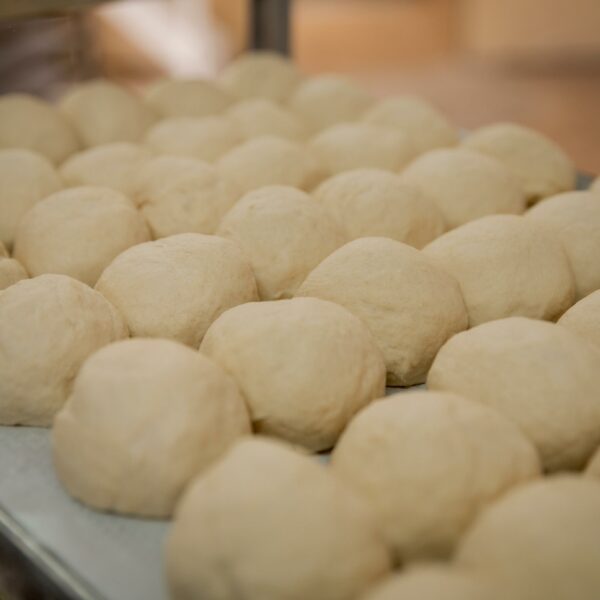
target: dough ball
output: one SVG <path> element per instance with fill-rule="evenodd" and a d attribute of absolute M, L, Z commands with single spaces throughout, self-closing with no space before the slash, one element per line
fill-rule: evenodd
<path fill-rule="evenodd" d="M 370 503 L 377 516 L 379 525 L 393 551 L 397 563 L 433 558 L 448 558 L 464 531 L 483 507 L 511 487 L 539 475 L 540 469 L 539 459 L 534 447 L 512 423 L 491 409 L 452 394 L 425 392 L 414 392 L 381 399 L 364 410 L 350 423 L 333 452 L 332 467 L 339 477 Z"/>
<path fill-rule="evenodd" d="M 424 253 L 459 281 L 469 315 L 469 323 L 471 327 L 496 319 L 512 316 L 522 316 L 553 321 L 573 304 L 575 292 L 573 276 L 565 251 L 559 239 L 551 234 L 541 225 L 519 216 L 495 215 L 482 218 L 462 226 L 438 238 L 425 247 Z"/>
<path fill-rule="evenodd" d="M 261 187 L 275 184 L 286 185 L 303 189 L 309 189 L 316 184 L 320 176 L 317 164 L 305 147 L 291 141 L 273 136 L 264 136 L 251 139 L 233 149 L 219 160 L 217 164 L 222 176 L 231 181 L 243 194 Z"/>
<path fill-rule="evenodd" d="M 592 191 L 596 191 L 600 192 L 600 177 L 598 177 L 591 185 L 590 190 Z"/>
<path fill-rule="evenodd" d="M 563 327 L 537 320 L 514 317 L 484 324 L 455 336 L 444 345 L 433 362 L 427 381 L 428 389 L 458 393 L 472 400 L 483 403 L 500 412 L 515 423 L 537 447 L 547 471 L 581 468 L 600 442 L 600 404 L 597 393 L 600 388 L 599 355 L 591 345 Z"/>
<path fill-rule="evenodd" d="M 546 197 L 574 189 L 576 181 L 576 173 L 574 164 L 558 145 L 537 131 L 516 124 L 506 123 L 497 123 L 478 129 L 466 137 L 462 143 L 464 147 L 495 158 L 501 162 L 518 177 L 525 192 L 529 206 Z"/>
<path fill-rule="evenodd" d="M 331 216 L 342 230 L 346 238 L 350 240 L 362 237 L 375 236 L 388 237 L 415 247 L 420 248 L 443 233 L 444 229 L 444 222 L 441 214 L 433 202 L 415 188 L 403 183 L 397 175 L 379 169 L 357 169 L 339 174 L 327 180 L 316 189 L 314 196 Z"/>
<path fill-rule="evenodd" d="M 0 148 L 16 148 L 32 150 L 46 156 L 53 164 L 59 164 L 68 156 L 77 151 L 79 144 L 74 130 L 63 115 L 51 105 L 44 100 L 25 94 L 5 94 L 0 97 Z"/>
<path fill-rule="evenodd" d="M 5 289 L 21 280 L 28 278 L 28 274 L 23 267 L 17 260 L 1 256 L 0 252 L 0 291 Z"/>
<path fill-rule="evenodd" d="M 17 233 L 14 255 L 26 268 L 32 276 L 48 273 L 58 273 L 71 276 L 93 287 L 105 267 L 109 265 L 115 257 L 128 248 L 148 240 L 150 236 L 146 223 L 129 199 L 117 191 L 101 187 L 87 186 L 59 191 L 38 203 L 23 217 Z"/>
<path fill-rule="evenodd" d="M 132 336 L 139 337 L 161 337 L 175 340 L 194 347 L 198 346 L 210 324 L 224 311 L 239 304 L 257 300 L 256 284 L 250 265 L 236 244 L 220 237 L 191 233 L 185 233 L 138 245 L 122 253 L 107 267 L 96 285 L 96 289 L 120 309 L 129 326 Z"/>
<path fill-rule="evenodd" d="M 235 122 L 245 139 L 268 135 L 272 135 L 296 141 L 304 140 L 308 134 L 305 124 L 293 113 L 269 100 L 260 98 L 254 98 L 237 103 L 228 110 L 228 116 Z"/>
<path fill-rule="evenodd" d="M 600 289 L 579 301 L 563 314 L 563 316 L 559 319 L 558 324 L 585 338 L 600 349 Z"/>
<path fill-rule="evenodd" d="M 308 276 L 297 292 L 297 296 L 312 296 L 338 303 L 363 320 L 372 332 L 384 356 L 388 373 L 387 380 L 389 385 L 408 386 L 424 382 L 434 356 L 447 339 L 466 328 L 468 319 L 458 283 L 435 265 L 420 252 L 409 246 L 386 238 L 371 237 L 354 240 L 337 250 L 318 265 Z"/>
<path fill-rule="evenodd" d="M 312 132 L 316 132 L 336 124 L 344 122 L 357 121 L 373 102 L 371 95 L 348 78 L 336 75 L 323 75 L 309 79 L 299 86 L 291 98 L 289 104 L 290 108 L 304 120 Z"/>
<path fill-rule="evenodd" d="M 267 186 L 249 193 L 232 208 L 222 221 L 217 233 L 239 244 L 250 261 L 256 277 L 260 299 L 273 300 L 292 297 L 310 271 L 344 242 L 341 232 L 326 212 L 307 194 L 292 187 L 280 186 Z"/>
<path fill-rule="evenodd" d="M 553 233 L 559 238 L 563 245 L 575 277 L 576 299 L 581 299 L 596 290 L 600 289 L 600 201 L 595 193 L 583 191 L 576 191 L 557 195 L 540 203 L 527 212 L 526 216 L 548 226 Z"/>
<path fill-rule="evenodd" d="M 598 449 L 593 455 L 586 467 L 585 475 L 593 478 L 600 479 L 600 449 Z"/>
<path fill-rule="evenodd" d="M 373 399 L 383 396 L 385 389 L 385 367 L 381 353 L 367 328 L 360 320 L 338 305 L 314 298 L 299 298 L 288 300 L 244 304 L 227 311 L 210 326 L 200 350 L 225 368 L 236 380 L 248 404 L 255 430 L 259 433 L 276 436 L 314 451 L 330 449 L 346 425 L 356 413 Z"/>
<path fill-rule="evenodd" d="M 56 171 L 46 158 L 28 150 L 16 149 L 0 150 L 0 180 L 2 184 L 0 188 L 0 242 L 11 248 L 14 242 L 14 237 L 19 223 L 24 214 L 37 202 L 47 196 L 61 189 L 62 183 Z"/>
<path fill-rule="evenodd" d="M 407 137 L 400 131 L 382 128 L 362 123 L 342 123 L 328 128 L 323 131 L 311 140 L 310 147 L 320 164 L 328 174 L 332 175 L 346 171 L 363 167 L 377 168 L 392 171 L 398 171 L 410 161 L 414 153 L 413 149 Z"/>
<path fill-rule="evenodd" d="M 383 127 L 399 129 L 407 135 L 416 153 L 421 154 L 437 148 L 455 146 L 458 142 L 458 129 L 449 122 L 447 118 L 430 103 L 419 97 L 408 95 L 404 95 L 381 100 L 365 113 L 363 117 L 364 122 Z"/>
<path fill-rule="evenodd" d="M 234 382 L 219 366 L 191 349 L 172 341 L 157 339 L 133 339 L 110 344 L 92 355 L 77 374 L 70 397 L 55 419 L 52 436 L 54 463 L 59 477 L 71 495 L 94 508 L 147 517 L 169 517 L 178 498 L 189 481 L 221 455 L 238 436 L 251 432 L 246 406 Z"/>
<path fill-rule="evenodd" d="M 499 162 L 485 156 L 461 149 L 441 149 L 429 152 L 418 158 L 405 169 L 401 176 L 405 182 L 415 187 L 433 200 L 443 215 L 448 229 L 452 229 L 465 223 L 487 215 L 500 213 L 517 214 L 523 213 L 526 207 L 526 200 L 518 180 Z"/>
<path fill-rule="evenodd" d="M 113 341 L 127 337 L 127 328 L 117 310 L 99 294 L 84 284 L 65 275 L 44 275 L 18 282 L 0 293 L 0 346 L 3 350 L 0 365 L 0 425 L 15 425 L 49 426 L 55 414 L 65 402 L 71 390 L 73 380 L 84 360 L 99 348 Z"/>
<path fill-rule="evenodd" d="M 485 510 L 464 538 L 458 553 L 457 563 L 473 568 L 494 578 L 506 591 L 502 598 L 536 600 L 597 600 L 600 596 L 600 484 L 580 477 L 563 476 L 544 479 L 515 489 Z"/>
<path fill-rule="evenodd" d="M 265 98 L 275 102 L 283 102 L 291 95 L 303 78 L 293 62 L 278 53 L 267 51 L 255 51 L 243 54 L 224 68 L 218 79 L 219 83 L 233 95 L 243 98 Z"/>
<path fill-rule="evenodd" d="M 175 600 L 190 600 L 201 597 L 206 600 L 306 600 L 311 599 L 354 600 L 389 570 L 389 559 L 383 542 L 376 531 L 368 508 L 321 465 L 277 442 L 256 438 L 238 442 L 214 467 L 193 483 L 178 506 L 175 521 L 167 538 L 166 567 L 171 597 Z"/>
<path fill-rule="evenodd" d="M 60 101 L 59 107 L 72 123 L 85 148 L 115 142 L 137 142 L 141 140 L 145 132 L 155 120 L 156 116 L 143 100 L 124 87 L 110 81 L 100 79 L 78 84 L 65 94 Z"/>
<path fill-rule="evenodd" d="M 210 162 L 215 161 L 242 141 L 241 134 L 233 121 L 229 118 L 218 116 L 210 116 L 201 118 L 187 117 L 174 117 L 161 121 L 150 130 L 146 137 L 146 143 L 154 150 L 160 153 L 187 156 Z"/>

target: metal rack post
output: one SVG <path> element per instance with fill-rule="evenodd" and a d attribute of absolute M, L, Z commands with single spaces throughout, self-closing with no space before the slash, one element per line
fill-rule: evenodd
<path fill-rule="evenodd" d="M 250 40 L 252 48 L 274 50 L 287 55 L 290 51 L 290 20 L 291 0 L 251 0 L 250 31 Z"/>

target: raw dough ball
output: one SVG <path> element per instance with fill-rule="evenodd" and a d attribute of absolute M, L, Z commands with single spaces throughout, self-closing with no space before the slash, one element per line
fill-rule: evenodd
<path fill-rule="evenodd" d="M 590 188 L 590 190 L 600 192 L 600 177 L 598 177 L 592 184 Z"/>
<path fill-rule="evenodd" d="M 368 508 L 323 467 L 316 462 L 276 442 L 257 438 L 239 442 L 213 467 L 193 483 L 178 506 L 175 521 L 168 538 L 166 552 L 167 573 L 171 595 L 174 600 L 193 600 L 201 597 L 205 600 L 306 600 L 311 599 L 354 600 L 389 570 L 389 559 L 383 542 L 376 531 Z"/>
<path fill-rule="evenodd" d="M 0 97 L 0 148 L 18 148 L 31 150 L 42 154 L 55 164 L 61 163 L 65 158 L 76 151 L 79 145 L 75 132 L 71 126 L 58 110 L 43 100 L 26 94 L 7 94 Z"/>
<path fill-rule="evenodd" d="M 359 87 L 348 78 L 336 75 L 324 75 L 309 79 L 300 85 L 291 98 L 289 104 L 290 108 L 302 118 L 313 132 L 321 130 L 341 122 L 357 121 L 361 116 L 373 103 L 373 99 L 367 91 Z"/>
<path fill-rule="evenodd" d="M 586 466 L 585 475 L 593 478 L 600 479 L 600 449 L 595 452 L 595 453 L 590 460 Z"/>
<path fill-rule="evenodd" d="M 538 448 L 547 471 L 581 468 L 600 442 L 600 404 L 597 393 L 600 388 L 599 355 L 591 345 L 566 329 L 557 325 L 531 319 L 515 317 L 484 324 L 455 336 L 444 345 L 433 362 L 427 381 L 428 389 L 454 392 L 494 408 L 516 423 Z"/>
<path fill-rule="evenodd" d="M 345 241 L 339 229 L 326 212 L 307 194 L 292 187 L 280 186 L 268 186 L 249 193 L 232 208 L 222 221 L 217 234 L 237 242 L 241 247 L 250 261 L 256 277 L 260 298 L 266 300 L 274 300 L 292 296 L 311 270 Z"/>
<path fill-rule="evenodd" d="M 449 337 L 466 328 L 468 319 L 458 283 L 435 265 L 420 252 L 409 246 L 386 238 L 371 237 L 354 240 L 337 250 L 318 265 L 308 276 L 297 292 L 297 296 L 314 296 L 340 304 L 362 319 L 370 329 L 383 353 L 388 373 L 387 384 L 406 386 L 424 382 L 427 372 L 436 353 Z"/>
<path fill-rule="evenodd" d="M 320 176 L 317 165 L 314 159 L 304 147 L 294 142 L 273 136 L 264 136 L 254 138 L 238 146 L 222 157 L 217 164 L 221 174 L 235 185 L 243 194 L 264 186 L 276 184 L 287 185 L 303 189 L 309 189 L 316 184 Z"/>
<path fill-rule="evenodd" d="M 100 79 L 79 84 L 66 93 L 60 101 L 59 107 L 72 123 L 85 147 L 89 147 L 116 142 L 136 142 L 141 140 L 147 128 L 155 121 L 156 117 L 152 110 L 138 97 L 124 87 L 110 81 Z"/>
<path fill-rule="evenodd" d="M 59 477 L 71 495 L 94 508 L 148 517 L 169 517 L 178 498 L 189 481 L 226 451 L 236 437 L 251 432 L 248 414 L 242 398 L 233 380 L 216 364 L 187 347 L 168 340 L 152 339 L 135 339 L 110 344 L 94 354 L 86 361 L 76 377 L 71 396 L 54 421 L 53 438 L 54 463 Z"/>
<path fill-rule="evenodd" d="M 442 149 L 429 152 L 418 158 L 405 169 L 401 176 L 403 181 L 416 187 L 435 202 L 445 219 L 447 228 L 452 229 L 465 223 L 487 215 L 499 213 L 518 214 L 523 213 L 526 207 L 526 199 L 517 179 L 499 162 L 482 155 L 460 149 Z"/>
<path fill-rule="evenodd" d="M 519 216 L 495 215 L 482 218 L 462 226 L 438 238 L 425 247 L 424 253 L 457 279 L 460 285 L 469 314 L 470 327 L 492 320 L 512 316 L 523 316 L 540 319 L 554 320 L 573 304 L 575 293 L 573 275 L 562 244 L 541 225 Z"/>
<path fill-rule="evenodd" d="M 579 191 L 561 194 L 548 199 L 540 203 L 528 212 L 526 216 L 550 227 L 551 230 L 562 242 L 574 274 L 576 293 L 576 299 L 581 299 L 596 290 L 600 289 L 600 200 L 594 192 Z"/>
<path fill-rule="evenodd" d="M 457 558 L 458 563 L 471 567 L 494 578 L 506 591 L 502 598 L 536 600 L 597 600 L 600 596 L 600 484 L 580 477 L 564 476 L 544 479 L 516 489 L 489 507 L 478 519 L 462 541 Z"/>
<path fill-rule="evenodd" d="M 381 100 L 363 115 L 363 121 L 371 124 L 389 128 L 396 128 L 404 132 L 408 137 L 416 153 L 420 154 L 436 148 L 452 146 L 458 144 L 458 130 L 433 105 L 421 98 L 408 95 L 404 95 Z"/>
<path fill-rule="evenodd" d="M 302 80 L 302 76 L 295 66 L 292 61 L 277 53 L 268 51 L 253 51 L 242 55 L 225 67 L 219 76 L 219 83 L 234 95 L 243 98 L 251 98 L 255 97 L 266 98 L 276 102 L 283 102 L 288 98 Z"/>
<path fill-rule="evenodd" d="M 0 293 L 0 346 L 3 350 L 0 365 L 0 424 L 48 426 L 69 395 L 73 380 L 84 360 L 99 348 L 113 341 L 127 337 L 128 332 L 123 320 L 114 307 L 99 294 L 84 284 L 63 275 L 44 275 L 18 282 Z"/>
<path fill-rule="evenodd" d="M 59 191 L 34 206 L 22 219 L 17 233 L 14 255 L 26 268 L 32 276 L 48 273 L 58 273 L 68 275 L 93 287 L 106 266 L 119 254 L 130 247 L 148 240 L 150 236 L 146 223 L 129 199 L 117 191 L 101 187 L 87 186 Z"/>
<path fill-rule="evenodd" d="M 388 237 L 415 247 L 420 248 L 443 233 L 444 223 L 440 212 L 431 200 L 416 189 L 402 182 L 397 175 L 377 169 L 358 169 L 339 174 L 327 180 L 316 189 L 314 196 L 328 212 L 342 229 L 346 238 L 350 240 L 362 237 L 373 236 Z"/>
<path fill-rule="evenodd" d="M 320 133 L 310 141 L 310 147 L 320 164 L 328 174 L 336 174 L 341 172 L 364 167 L 378 168 L 390 171 L 398 171 L 409 162 L 414 153 L 413 149 L 407 137 L 400 131 L 386 129 L 361 123 L 342 123 L 328 128 Z"/>
<path fill-rule="evenodd" d="M 16 283 L 21 280 L 28 278 L 28 274 L 23 267 L 17 260 L 2 256 L 0 252 L 0 291 Z"/>
<path fill-rule="evenodd" d="M 506 123 L 497 123 L 478 129 L 466 137 L 462 143 L 464 147 L 493 157 L 500 161 L 518 177 L 525 191 L 528 203 L 533 204 L 545 197 L 574 189 L 576 181 L 576 173 L 574 164 L 558 145 L 548 138 L 536 131 L 516 124 Z"/>
<path fill-rule="evenodd" d="M 585 338 L 600 349 L 600 289 L 582 299 L 573 306 L 559 319 L 558 324 Z"/>
<path fill-rule="evenodd" d="M 424 392 L 414 392 L 389 397 L 375 402 L 357 416 L 342 435 L 333 453 L 332 466 L 338 476 L 370 503 L 398 563 L 427 558 L 444 558 L 449 556 L 464 531 L 483 507 L 511 487 L 538 475 L 540 471 L 539 459 L 533 446 L 513 424 L 493 410 L 452 394 Z"/>
<path fill-rule="evenodd" d="M 257 299 L 256 284 L 250 265 L 235 243 L 218 237 L 192 233 L 185 233 L 138 245 L 122 253 L 106 268 L 95 288 L 120 309 L 126 320 L 134 337 L 161 337 L 175 340 L 194 347 L 198 346 L 210 324 L 224 311 L 234 306 Z"/>
<path fill-rule="evenodd" d="M 62 188 L 62 183 L 56 171 L 46 158 L 28 150 L 14 149 L 0 150 L 0 180 L 2 184 L 0 188 L 0 242 L 4 243 L 7 247 L 12 248 L 17 227 L 22 217 L 35 203 L 54 192 Z"/>
<path fill-rule="evenodd" d="M 298 298 L 290 300 L 244 304 L 227 311 L 213 323 L 202 342 L 201 351 L 211 357 L 235 378 L 248 404 L 255 430 L 260 433 L 277 436 L 315 451 L 331 448 L 346 425 L 356 413 L 373 399 L 383 396 L 385 389 L 385 367 L 381 353 L 366 326 L 358 319 L 340 306 L 314 298 Z"/>
<path fill-rule="evenodd" d="M 214 116 L 200 118 L 186 117 L 174 117 L 161 121 L 150 130 L 146 137 L 146 143 L 154 150 L 160 153 L 187 156 L 210 162 L 215 161 L 242 141 L 241 134 L 232 120 L 225 117 Z"/>

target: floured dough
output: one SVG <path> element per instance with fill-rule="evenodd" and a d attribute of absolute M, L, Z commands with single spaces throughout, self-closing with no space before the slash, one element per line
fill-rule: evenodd
<path fill-rule="evenodd" d="M 590 190 L 593 191 L 600 192 L 600 177 L 598 177 L 591 185 Z"/>
<path fill-rule="evenodd" d="M 2 246 L 0 249 L 0 291 L 24 279 L 28 278 L 28 274 L 20 263 L 15 259 L 8 258 L 5 254 L 3 257 L 2 252 L 6 252 Z"/>
<path fill-rule="evenodd" d="M 580 300 L 567 311 L 563 315 L 558 321 L 558 324 L 585 338 L 600 349 L 600 289 Z"/>
<path fill-rule="evenodd" d="M 587 465 L 585 471 L 585 475 L 596 479 L 600 480 L 600 449 L 595 452 L 590 460 Z"/>

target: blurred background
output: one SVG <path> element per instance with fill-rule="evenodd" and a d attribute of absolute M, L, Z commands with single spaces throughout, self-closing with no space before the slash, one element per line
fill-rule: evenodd
<path fill-rule="evenodd" d="M 417 93 L 433 101 L 461 126 L 471 128 L 491 121 L 513 120 L 536 128 L 558 141 L 585 172 L 600 173 L 600 0 L 292 0 L 290 22 L 291 52 L 301 69 L 310 74 L 335 71 L 349 73 L 379 96 L 405 92 Z M 0 91 L 27 91 L 53 97 L 71 82 L 102 74 L 137 86 L 166 75 L 185 77 L 210 76 L 249 45 L 249 0 L 124 0 L 106 3 L 95 0 L 0 0 Z"/>

